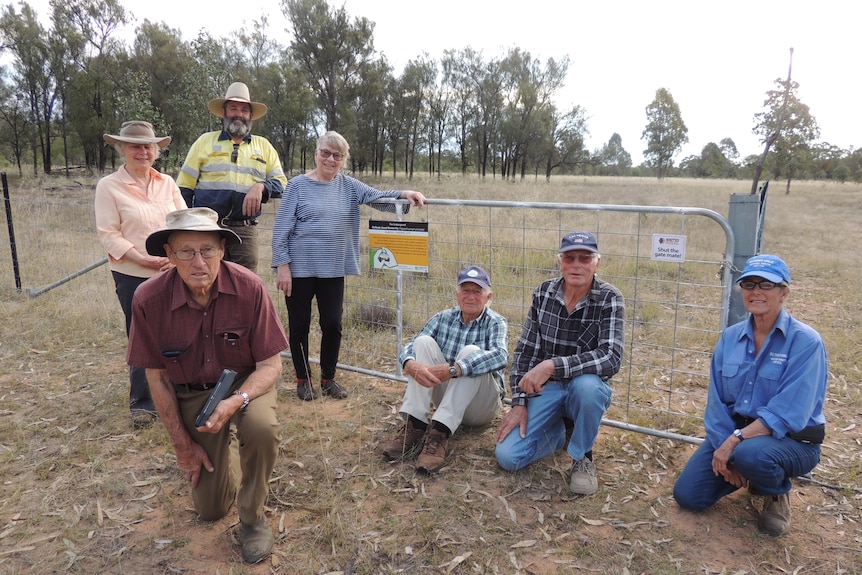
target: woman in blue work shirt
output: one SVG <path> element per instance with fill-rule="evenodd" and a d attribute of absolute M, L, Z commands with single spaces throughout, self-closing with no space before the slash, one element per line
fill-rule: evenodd
<path fill-rule="evenodd" d="M 827 354 L 821 337 L 813 328 L 793 318 L 782 306 L 790 291 L 790 272 L 784 261 L 775 255 L 759 255 L 750 258 L 737 282 L 750 318 L 725 329 L 713 353 L 707 406 L 704 418 L 707 438 L 688 461 L 674 487 L 674 497 L 683 508 L 698 511 L 710 507 L 723 497 L 741 488 L 748 487 L 751 493 L 763 497 L 764 505 L 758 520 L 759 531 L 774 536 L 784 535 L 789 531 L 791 515 L 790 502 L 791 478 L 809 473 L 820 461 L 820 445 L 824 439 L 825 419 L 822 411 L 825 398 L 827 374 Z"/>

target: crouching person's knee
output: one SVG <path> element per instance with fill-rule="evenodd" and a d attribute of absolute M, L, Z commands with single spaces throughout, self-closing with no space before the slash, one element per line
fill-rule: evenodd
<path fill-rule="evenodd" d="M 200 521 L 216 521 L 221 519 L 226 516 L 234 501 L 230 501 L 226 505 L 223 501 L 220 505 L 218 502 L 214 502 L 208 505 L 202 506 L 196 505 L 196 510 L 198 513 Z"/>
<path fill-rule="evenodd" d="M 682 486 L 678 480 L 673 489 L 673 497 L 682 508 L 691 511 L 701 511 L 711 506 L 705 502 L 702 497 L 699 497 L 683 486 Z"/>
<path fill-rule="evenodd" d="M 519 461 L 512 449 L 506 447 L 505 443 L 498 443 L 495 450 L 495 456 L 499 466 L 504 470 L 509 472 L 516 471 L 519 467 Z"/>

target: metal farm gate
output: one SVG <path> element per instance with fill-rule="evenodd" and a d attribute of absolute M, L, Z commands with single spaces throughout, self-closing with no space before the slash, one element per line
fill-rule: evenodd
<path fill-rule="evenodd" d="M 405 382 L 397 358 L 401 345 L 413 337 L 431 315 L 455 304 L 454 285 L 458 270 L 473 263 L 488 270 L 493 284 L 492 307 L 508 319 L 510 351 L 514 349 L 535 288 L 544 280 L 558 274 L 555 258 L 561 236 L 572 230 L 591 230 L 597 237 L 602 257 L 599 276 L 618 287 L 626 298 L 625 348 L 621 372 L 611 380 L 615 393 L 605 424 L 699 444 L 708 383 L 710 357 L 717 338 L 727 324 L 731 290 L 733 232 L 725 219 L 714 211 L 703 208 L 506 202 L 432 199 L 424 210 L 398 217 L 363 207 L 363 221 L 390 218 L 428 221 L 429 263 L 428 273 L 370 269 L 366 259 L 362 276 L 348 278 L 345 302 L 345 326 L 340 368 Z M 662 261 L 653 258 L 654 241 L 670 236 L 683 241 L 684 261 Z M 364 254 L 368 252 L 367 234 L 363 239 Z M 320 345 L 310 342 L 312 353 Z"/>

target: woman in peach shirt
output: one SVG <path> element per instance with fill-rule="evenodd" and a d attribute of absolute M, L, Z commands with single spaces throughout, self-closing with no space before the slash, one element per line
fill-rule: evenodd
<path fill-rule="evenodd" d="M 152 167 L 160 152 L 171 140 L 170 136 L 156 137 L 152 125 L 142 121 L 131 121 L 123 123 L 119 135 L 104 134 L 104 139 L 124 157 L 124 164 L 115 172 L 101 179 L 95 188 L 95 219 L 100 240 L 107 252 L 118 298 L 125 315 L 127 337 L 131 323 L 131 307 L 133 295 L 137 287 L 150 277 L 170 267 L 168 259 L 149 255 L 145 247 L 145 241 L 149 234 L 165 227 L 165 215 L 173 211 L 187 207 L 173 178 L 159 172 Z M 138 429 L 152 423 L 157 416 L 143 368 L 131 367 L 130 372 L 130 407 L 133 424 Z"/>

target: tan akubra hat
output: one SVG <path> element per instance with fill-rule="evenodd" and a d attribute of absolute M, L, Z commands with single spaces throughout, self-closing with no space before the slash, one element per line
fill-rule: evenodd
<path fill-rule="evenodd" d="M 222 117 L 223 107 L 226 101 L 234 101 L 247 103 L 251 106 L 252 112 L 252 121 L 264 116 L 267 111 L 267 106 L 263 103 L 251 101 L 248 86 L 241 82 L 234 82 L 228 88 L 224 98 L 216 98 L 210 101 L 208 105 L 209 111 L 218 117 Z"/>
<path fill-rule="evenodd" d="M 143 144 L 156 144 L 161 148 L 166 147 L 171 141 L 171 136 L 156 137 L 154 131 L 153 127 L 150 123 L 143 121 L 135 120 L 122 123 L 119 135 L 103 134 L 104 141 L 113 146 L 120 142 L 124 143 Z"/>
<path fill-rule="evenodd" d="M 166 228 L 152 233 L 146 238 L 146 249 L 150 255 L 166 257 L 164 246 L 168 241 L 169 236 L 173 233 L 182 231 L 205 232 L 218 232 L 225 240 L 228 245 L 241 243 L 239 236 L 231 230 L 223 228 L 218 225 L 218 215 L 214 210 L 204 207 L 177 210 L 166 215 Z"/>

